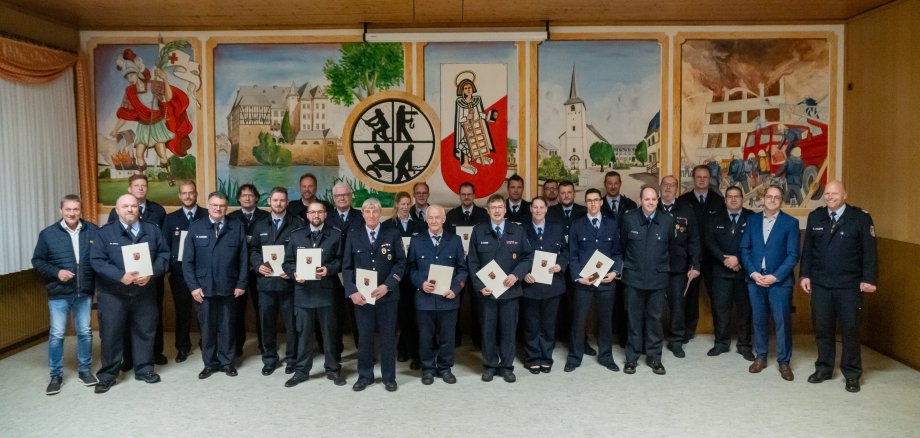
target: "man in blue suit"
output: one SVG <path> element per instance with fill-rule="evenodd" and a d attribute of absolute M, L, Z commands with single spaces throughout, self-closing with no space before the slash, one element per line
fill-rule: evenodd
<path fill-rule="evenodd" d="M 749 367 L 749 372 L 758 373 L 765 368 L 769 339 L 769 319 L 772 314 L 776 328 L 777 359 L 781 377 L 788 381 L 794 380 L 794 376 L 789 364 L 792 350 L 791 325 L 791 307 L 794 278 L 793 270 L 799 258 L 799 225 L 798 220 L 780 210 L 784 195 L 782 187 L 772 186 L 767 189 L 764 199 L 764 210 L 749 217 L 746 230 L 742 239 L 742 264 L 746 273 L 753 320 L 755 360 Z"/>
<path fill-rule="evenodd" d="M 212 192 L 208 197 L 208 218 L 192 223 L 185 241 L 183 259 L 183 274 L 193 299 L 199 303 L 199 326 L 201 330 L 203 368 L 198 377 L 203 380 L 218 370 L 232 377 L 238 375 L 234 366 L 235 344 L 233 328 L 235 313 L 235 298 L 245 294 L 249 270 L 248 247 L 244 224 L 226 217 L 227 196 L 220 192 Z"/>

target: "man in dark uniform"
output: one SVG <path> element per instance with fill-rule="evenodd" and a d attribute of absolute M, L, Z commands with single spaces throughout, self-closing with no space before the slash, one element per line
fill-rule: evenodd
<path fill-rule="evenodd" d="M 475 205 L 475 188 L 473 184 L 469 182 L 463 182 L 459 188 L 459 193 L 460 205 L 448 211 L 446 215 L 446 223 L 449 229 L 448 231 L 456 233 L 456 227 L 461 226 L 474 226 L 479 223 L 489 221 L 489 215 L 485 208 Z"/>
<path fill-rule="evenodd" d="M 713 265 L 713 288 L 710 294 L 715 341 L 713 346 L 706 354 L 710 356 L 717 356 L 730 350 L 732 310 L 734 310 L 737 338 L 736 349 L 747 361 L 753 361 L 752 343 L 751 309 L 744 271 L 741 265 L 741 240 L 749 217 L 754 212 L 742 207 L 743 195 L 740 187 L 733 186 L 726 189 L 725 194 L 726 211 L 714 216 L 704 234 L 705 247 L 710 257 L 718 262 Z"/>
<path fill-rule="evenodd" d="M 245 293 L 249 271 L 248 246 L 244 225 L 240 222 L 226 217 L 227 196 L 220 192 L 212 192 L 208 197 L 208 218 L 194 222 L 190 227 L 184 247 L 183 262 L 183 273 L 193 299 L 199 303 L 199 326 L 201 330 L 203 369 L 198 375 L 199 379 L 204 379 L 219 370 L 232 377 L 238 375 L 234 365 L 235 349 L 233 326 L 235 298 Z"/>
<path fill-rule="evenodd" d="M 568 246 L 569 233 L 572 222 L 586 214 L 586 208 L 582 205 L 575 203 L 576 194 L 574 182 L 569 181 L 563 181 L 559 184 L 558 193 L 559 204 L 549 207 L 547 215 L 549 219 L 558 223 L 562 226 L 563 238 L 566 246 Z M 570 335 L 572 308 L 572 299 L 575 285 L 567 268 L 563 274 L 565 285 L 565 293 L 560 303 L 557 325 L 557 335 L 561 340 L 569 341 Z M 597 355 L 596 349 L 585 343 L 585 355 Z"/>
<path fill-rule="evenodd" d="M 661 320 L 671 276 L 671 248 L 677 232 L 673 216 L 658 211 L 658 193 L 654 187 L 644 187 L 640 193 L 641 207 L 625 213 L 622 220 L 621 237 L 623 244 L 623 281 L 625 285 L 629 331 L 624 374 L 634 374 L 640 354 L 646 354 L 646 362 L 655 374 L 662 375 L 666 373 L 661 361 L 663 330 Z"/>
<path fill-rule="evenodd" d="M 351 229 L 364 229 L 364 219 L 361 211 L 352 207 L 353 197 L 353 192 L 350 186 L 343 182 L 336 183 L 332 190 L 335 207 L 327 216 L 326 223 L 342 231 L 343 249 Z M 333 280 L 336 284 L 337 297 L 339 301 L 336 305 L 339 338 L 337 342 L 338 352 L 342 353 L 344 346 L 341 338 L 344 332 L 344 327 L 350 326 L 355 347 L 358 347 L 359 337 L 353 303 L 346 298 L 345 289 L 340 279 L 337 275 Z"/>
<path fill-rule="evenodd" d="M 506 188 L 508 195 L 506 206 L 505 218 L 514 223 L 520 224 L 526 224 L 530 222 L 530 217 L 529 202 L 522 198 L 524 189 L 524 182 L 521 176 L 515 174 L 507 179 Z"/>
<path fill-rule="evenodd" d="M 605 194 L 603 198 L 602 210 L 602 214 L 616 219 L 618 224 L 625 212 L 632 209 L 637 208 L 637 204 L 632 200 L 626 196 L 620 193 L 622 182 L 620 174 L 615 171 L 608 171 L 605 175 L 604 182 Z M 625 347 L 628 332 L 627 325 L 628 316 L 626 309 L 624 288 L 621 280 L 615 281 L 616 292 L 614 302 L 613 318 L 614 322 L 614 332 L 618 338 L 618 342 L 621 347 Z"/>
<path fill-rule="evenodd" d="M 138 214 L 141 221 L 153 224 L 162 230 L 167 211 L 159 204 L 147 199 L 148 189 L 148 180 L 145 174 L 135 174 L 128 178 L 128 193 L 136 197 L 139 207 Z M 164 365 L 168 362 L 163 352 L 164 348 L 163 333 L 163 300 L 165 291 L 162 277 L 156 277 L 153 282 L 156 289 L 157 307 L 157 325 L 154 343 L 154 362 L 158 365 Z M 125 336 L 123 372 L 132 368 L 132 357 L 131 336 Z M 110 212 L 107 223 L 111 223 L 119 220 L 114 207 Z"/>
<path fill-rule="evenodd" d="M 251 301 L 254 312 L 258 347 L 261 353 L 263 335 L 261 329 L 257 284 L 258 274 L 255 270 L 251 270 L 248 275 L 246 293 L 236 298 L 234 306 L 234 327 L 235 349 L 236 356 L 242 358 L 243 350 L 247 335 L 246 313 L 247 301 Z M 236 220 L 243 224 L 248 244 L 252 237 L 252 227 L 254 223 L 269 216 L 267 212 L 256 207 L 261 195 L 253 184 L 244 184 L 237 189 L 237 202 L 242 207 L 226 216 L 231 219 Z"/>
<path fill-rule="evenodd" d="M 163 227 L 163 235 L 170 252 L 169 282 L 173 298 L 175 314 L 175 344 L 177 352 L 176 362 L 180 363 L 186 360 L 192 348 L 190 336 L 192 317 L 194 306 L 190 291 L 183 277 L 180 248 L 181 239 L 187 232 L 192 222 L 207 217 L 207 210 L 197 207 L 197 187 L 195 182 L 191 180 L 179 182 L 179 197 L 182 207 L 166 216 Z"/>
<path fill-rule="evenodd" d="M 342 231 L 325 223 L 326 209 L 322 202 L 315 201 L 309 205 L 306 213 L 309 220 L 309 226 L 292 231 L 286 250 L 284 268 L 288 276 L 295 279 L 293 304 L 294 308 L 296 339 L 296 359 L 293 376 L 285 383 L 285 387 L 292 387 L 308 380 L 313 361 L 313 351 L 312 346 L 315 325 L 319 325 L 325 345 L 333 346 L 340 342 L 339 325 L 336 320 L 335 304 L 340 297 L 335 295 L 336 275 L 341 272 L 342 262 Z M 341 371 L 341 353 L 335 348 L 326 348 L 324 352 L 324 368 L 326 377 L 338 386 L 344 386 L 346 382 Z M 320 265 L 314 273 L 297 273 L 297 249 L 317 248 L 321 250 Z"/>
<path fill-rule="evenodd" d="M 689 205 L 676 203 L 676 197 L 679 183 L 675 177 L 668 175 L 661 180 L 661 195 L 658 205 L 659 211 L 669 214 L 673 217 L 675 224 L 675 237 L 672 241 L 669 251 L 671 256 L 669 285 L 667 289 L 667 300 L 670 317 L 670 328 L 667 341 L 667 348 L 678 358 L 684 358 L 683 344 L 687 342 L 684 313 L 686 305 L 684 292 L 688 282 L 699 276 L 701 253 L 700 231 L 693 211 Z"/>
<path fill-rule="evenodd" d="M 304 173 L 299 180 L 299 188 L 301 196 L 299 199 L 294 199 L 289 202 L 287 207 L 287 211 L 305 221 L 307 221 L 306 212 L 309 204 L 317 200 L 316 194 L 318 185 L 316 176 L 311 173 Z M 332 208 L 331 204 L 325 201 L 321 201 L 329 212 Z"/>
<path fill-rule="evenodd" d="M 425 215 L 426 211 L 429 206 L 428 200 L 430 193 L 430 189 L 427 183 L 423 182 L 417 182 L 413 187 L 414 204 L 410 210 L 410 215 L 412 219 L 425 224 Z"/>
<path fill-rule="evenodd" d="M 140 220 L 137 198 L 130 194 L 120 196 L 116 202 L 117 221 L 109 223 L 99 229 L 95 242 L 91 242 L 90 261 L 96 274 L 98 312 L 102 350 L 102 366 L 96 376 L 99 382 L 95 387 L 95 393 L 106 393 L 115 383 L 123 360 L 124 338 L 128 332 L 132 339 L 130 343 L 133 353 L 135 379 L 151 383 L 160 382 L 160 377 L 154 370 L 154 342 L 157 318 L 156 289 L 153 279 L 166 273 L 169 261 L 169 252 L 159 229 L 156 225 Z M 153 276 L 140 276 L 138 272 L 126 272 L 122 247 L 137 244 L 147 244 L 153 270 Z"/>
<path fill-rule="evenodd" d="M 510 383 L 516 380 L 513 370 L 516 331 L 519 312 L 519 299 L 523 294 L 520 280 L 529 272 L 532 262 L 533 252 L 523 228 L 505 217 L 505 201 L 501 195 L 495 194 L 489 197 L 487 204 L 490 217 L 489 223 L 482 223 L 475 226 L 471 238 L 468 259 L 468 268 L 474 288 L 482 297 L 482 352 L 484 367 L 481 378 L 486 382 L 491 381 L 497 372 L 505 381 Z M 506 275 L 502 285 L 509 288 L 496 299 L 492 291 L 477 277 L 477 272 L 494 260 Z"/>
<path fill-rule="evenodd" d="M 353 391 L 361 391 L 374 382 L 374 366 L 375 360 L 374 345 L 375 333 L 379 334 L 381 375 L 386 390 L 392 392 L 398 389 L 395 371 L 396 354 L 395 339 L 399 294 L 399 283 L 404 273 L 405 259 L 401 237 L 395 228 L 382 227 L 380 223 L 380 202 L 375 198 L 369 198 L 361 205 L 364 224 L 361 228 L 352 228 L 348 233 L 343 256 L 343 272 L 345 292 L 355 306 L 355 317 L 359 334 L 358 341 L 358 379 L 353 386 Z M 376 272 L 376 286 L 370 294 L 376 301 L 370 305 L 357 287 L 358 269 Z"/>
<path fill-rule="evenodd" d="M 586 215 L 572 222 L 569 238 L 569 273 L 575 285 L 572 303 L 573 307 L 570 348 L 564 371 L 571 372 L 581 365 L 585 347 L 585 330 L 592 303 L 596 300 L 595 309 L 598 321 L 598 362 L 613 372 L 620 371 L 612 356 L 613 314 L 614 296 L 616 292 L 614 281 L 617 275 L 622 269 L 619 227 L 616 217 L 604 215 L 601 206 L 603 202 L 600 191 L 594 188 L 586 190 L 585 199 L 587 210 Z M 594 280 L 582 277 L 580 273 L 596 251 L 613 260 L 614 264 L 598 285 L 594 286 Z"/>
<path fill-rule="evenodd" d="M 419 353 L 422 371 L 422 384 L 431 385 L 436 374 L 447 384 L 457 383 L 451 370 L 454 364 L 455 332 L 460 301 L 458 297 L 467 279 L 467 266 L 460 237 L 444 232 L 445 212 L 440 205 L 430 205 L 427 211 L 428 228 L 412 237 L 407 258 L 406 270 L 415 289 L 415 305 L 419 336 Z M 454 269 L 447 290 L 442 294 L 435 293 L 436 282 L 432 281 L 429 274 L 432 265 L 446 266 Z"/>
<path fill-rule="evenodd" d="M 876 291 L 877 279 L 877 255 L 876 240 L 873 222 L 869 214 L 863 210 L 845 203 L 847 196 L 843 183 L 831 180 L 825 187 L 824 198 L 827 207 L 819 207 L 809 214 L 805 234 L 800 273 L 802 288 L 811 295 L 811 306 L 819 358 L 815 363 L 816 370 L 807 380 L 812 383 L 819 383 L 832 377 L 835 359 L 836 325 L 840 323 L 842 350 L 840 368 L 846 380 L 845 389 L 850 392 L 859 392 L 862 371 L 859 338 L 859 316 L 862 305 L 862 293 L 872 293 Z"/>
<path fill-rule="evenodd" d="M 698 165 L 693 168 L 693 183 L 694 189 L 678 197 L 677 203 L 690 205 L 695 213 L 698 229 L 706 229 L 710 226 L 711 218 L 724 210 L 724 199 L 718 191 L 712 189 L 710 183 L 711 169 L 705 165 Z M 686 296 L 686 305 L 684 314 L 686 331 L 685 336 L 686 341 L 692 339 L 695 335 L 699 319 L 699 298 L 701 278 L 708 292 L 712 290 L 712 276 L 713 264 L 722 262 L 704 253 L 701 262 L 701 275 L 691 281 Z"/>
<path fill-rule="evenodd" d="M 485 208 L 475 205 L 475 186 L 470 182 L 465 182 L 460 185 L 459 190 L 460 205 L 447 212 L 446 219 L 446 230 L 461 237 L 456 227 L 472 227 L 479 223 L 488 222 L 489 216 Z M 481 348 L 481 330 L 479 319 L 481 312 L 481 295 L 472 289 L 472 281 L 466 281 L 462 292 L 458 298 L 458 305 L 462 308 L 458 311 L 457 324 L 455 332 L 455 345 L 461 345 L 462 341 L 461 316 L 465 314 L 463 308 L 466 308 L 469 333 L 472 339 L 472 343 L 475 348 Z"/>
<path fill-rule="evenodd" d="M 287 210 L 287 189 L 283 187 L 274 187 L 269 196 L 270 216 L 259 220 L 252 227 L 252 238 L 250 242 L 250 267 L 258 273 L 257 282 L 260 322 L 263 335 L 261 344 L 263 367 L 261 373 L 265 376 L 271 375 L 280 364 L 277 349 L 277 320 L 280 314 L 286 335 L 286 345 L 284 362 L 287 370 L 293 372 L 296 350 L 294 327 L 294 316 L 292 304 L 293 282 L 286 273 L 281 272 L 277 275 L 270 265 L 268 257 L 275 256 L 279 266 L 284 260 L 277 254 L 266 254 L 264 250 L 266 245 L 278 245 L 286 247 L 294 230 L 304 227 L 304 221 Z"/>

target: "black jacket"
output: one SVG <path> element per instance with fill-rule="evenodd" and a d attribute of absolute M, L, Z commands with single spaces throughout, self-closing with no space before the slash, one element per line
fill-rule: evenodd
<path fill-rule="evenodd" d="M 322 252 L 320 265 L 327 268 L 327 274 L 319 280 L 307 280 L 302 283 L 294 282 L 294 306 L 301 308 L 315 308 L 333 306 L 339 299 L 335 294 L 335 287 L 338 283 L 338 275 L 342 269 L 342 256 L 344 236 L 340 230 L 325 223 L 323 227 L 315 236 L 309 225 L 292 232 L 285 253 L 284 270 L 290 278 L 296 279 L 296 265 L 297 249 L 320 248 Z"/>
<path fill-rule="evenodd" d="M 32 258 L 32 265 L 44 280 L 49 299 L 61 299 L 84 295 L 92 295 L 95 290 L 95 275 L 90 262 L 90 245 L 97 238 L 98 227 L 92 223 L 81 220 L 82 227 L 79 232 L 80 265 L 77 264 L 71 239 L 69 233 L 60 222 L 50 225 L 41 231 Z M 58 276 L 59 271 L 65 269 L 74 273 L 75 277 L 66 282 L 59 281 Z"/>
<path fill-rule="evenodd" d="M 873 222 L 869 214 L 858 207 L 847 205 L 842 215 L 835 226 L 831 225 L 828 209 L 820 206 L 809 214 L 805 231 L 800 270 L 800 278 L 810 278 L 812 283 L 829 288 L 857 288 L 861 282 L 877 285 L 877 253 L 876 240 Z"/>
<path fill-rule="evenodd" d="M 257 290 L 261 292 L 276 291 L 289 291 L 293 289 L 293 277 L 286 279 L 276 276 L 265 276 L 258 272 L 260 265 L 264 263 L 263 250 L 263 245 L 280 245 L 285 247 L 285 259 L 287 247 L 292 232 L 305 226 L 304 221 L 299 217 L 287 212 L 283 218 L 280 230 L 275 228 L 272 216 L 265 217 L 255 222 L 251 228 L 252 236 L 250 243 L 249 259 L 250 267 L 257 280 Z"/>
<path fill-rule="evenodd" d="M 742 208 L 736 225 L 732 226 L 729 214 L 726 210 L 712 217 L 708 226 L 704 232 L 704 243 L 707 254 L 713 261 L 713 275 L 723 278 L 745 279 L 745 270 L 733 271 L 725 267 L 723 263 L 725 256 L 735 256 L 741 262 L 741 245 L 743 234 L 746 230 L 748 217 L 755 213 L 747 208 Z"/>
<path fill-rule="evenodd" d="M 670 259 L 669 248 L 675 235 L 675 223 L 672 216 L 657 211 L 649 224 L 641 209 L 633 209 L 623 214 L 621 229 L 621 240 L 623 247 L 623 283 L 634 288 L 650 290 L 655 289 L 664 289 L 668 286 L 670 278 Z"/>

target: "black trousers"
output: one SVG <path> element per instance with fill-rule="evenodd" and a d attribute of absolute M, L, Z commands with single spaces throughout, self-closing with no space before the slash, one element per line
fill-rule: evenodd
<path fill-rule="evenodd" d="M 295 372 L 309 375 L 313 362 L 313 346 L 314 328 L 318 323 L 326 345 L 336 345 L 337 339 L 341 339 L 338 329 L 338 324 L 336 320 L 336 312 L 334 306 L 323 306 L 325 307 L 312 308 L 294 307 L 296 338 L 296 361 L 294 366 Z M 341 370 L 341 354 L 334 348 L 324 349 L 324 372 L 337 372 Z M 291 343 L 295 342 L 293 339 L 287 342 Z"/>
<path fill-rule="evenodd" d="M 400 294 L 398 308 L 398 319 L 399 335 L 397 349 L 399 356 L 406 356 L 415 361 L 419 361 L 419 339 L 420 335 L 416 320 L 415 297 L 415 288 L 407 281 L 400 282 Z"/>
<path fill-rule="evenodd" d="M 257 281 L 257 273 L 250 272 L 247 283 L 246 293 L 235 299 L 234 310 L 234 326 L 235 350 L 238 355 L 242 355 L 243 349 L 247 336 L 247 326 L 246 322 L 247 302 L 251 301 L 255 316 L 256 321 L 255 325 L 259 349 L 262 350 L 263 339 L 263 335 L 261 327 L 259 305 L 259 295 L 256 285 Z"/>
<path fill-rule="evenodd" d="M 192 348 L 190 336 L 192 320 L 192 316 L 195 302 L 186 284 L 182 274 L 171 273 L 168 277 L 174 304 L 175 316 L 175 346 L 177 351 L 189 352 Z"/>
<path fill-rule="evenodd" d="M 595 308 L 598 320 L 598 362 L 605 366 L 614 363 L 612 352 L 614 315 L 613 311 L 616 292 L 612 290 L 602 291 L 580 285 L 575 287 L 573 298 L 573 313 L 571 329 L 571 339 L 570 348 L 567 358 L 567 364 L 576 366 L 580 366 L 583 358 L 585 346 L 585 330 L 589 313 L 592 307 L 592 303 L 596 300 Z"/>
<path fill-rule="evenodd" d="M 552 366 L 553 362 L 552 356 L 555 344 L 557 314 L 562 295 L 543 299 L 536 299 L 522 298 L 522 303 L 524 322 L 524 341 L 526 354 L 525 365 L 529 367 L 544 365 Z"/>
<path fill-rule="evenodd" d="M 395 382 L 395 364 L 396 360 L 395 341 L 397 324 L 398 300 L 390 300 L 372 305 L 354 306 L 358 335 L 358 370 L 359 378 L 369 382 L 374 382 L 374 369 L 375 359 L 374 346 L 375 332 L 379 335 L 381 375 L 383 382 Z"/>
<path fill-rule="evenodd" d="M 669 313 L 669 328 L 667 340 L 669 345 L 674 344 L 681 345 L 687 342 L 685 313 L 686 305 L 686 298 L 684 291 L 687 284 L 688 278 L 686 273 L 670 273 L 669 284 L 667 291 L 667 301 Z"/>
<path fill-rule="evenodd" d="M 726 351 L 730 349 L 732 335 L 731 330 L 732 314 L 734 310 L 734 322 L 737 339 L 736 347 L 739 352 L 752 350 L 752 318 L 749 294 L 745 280 L 720 277 L 713 277 L 713 288 L 710 294 L 715 338 L 714 346 Z"/>
<path fill-rule="evenodd" d="M 165 292 L 163 277 L 157 277 L 153 279 L 156 290 L 156 323 L 153 350 L 155 354 L 162 354 L 164 350 L 163 329 L 163 303 Z M 129 362 L 133 362 L 132 336 L 127 332 L 123 338 L 123 359 Z"/>
<path fill-rule="evenodd" d="M 565 342 L 570 341 L 570 335 L 573 311 L 574 289 L 574 283 L 569 277 L 568 271 L 565 272 L 565 292 L 561 298 L 557 312 L 557 319 L 556 326 L 557 340 Z"/>
<path fill-rule="evenodd" d="M 131 295 L 104 293 L 97 294 L 99 328 L 102 350 L 102 365 L 96 376 L 101 382 L 114 383 L 119 373 L 124 354 L 125 337 L 129 337 L 133 356 L 134 375 L 144 375 L 154 370 L 153 355 L 156 326 L 156 294 L 148 292 Z"/>
<path fill-rule="evenodd" d="M 357 322 L 355 315 L 355 307 L 353 303 L 345 294 L 344 286 L 337 280 L 335 282 L 335 304 L 336 318 L 338 326 L 338 335 L 335 346 L 340 356 L 344 350 L 343 338 L 345 331 L 345 327 L 350 327 L 355 348 L 359 348 L 359 332 Z M 317 332 L 316 335 L 317 341 L 324 345 L 322 341 L 321 328 L 317 324 L 316 328 Z"/>
<path fill-rule="evenodd" d="M 458 309 L 451 310 L 416 310 L 416 319 L 418 323 L 419 351 L 422 373 L 427 374 L 441 373 L 449 370 L 454 366 L 455 332 L 458 316 Z"/>
<path fill-rule="evenodd" d="M 626 298 L 625 299 L 629 316 L 629 333 L 626 354 L 627 362 L 636 363 L 643 352 L 649 360 L 661 360 L 663 331 L 661 319 L 666 299 L 666 289 L 640 289 L 626 285 Z"/>
<path fill-rule="evenodd" d="M 225 296 L 205 297 L 199 308 L 199 325 L 201 329 L 202 349 L 202 357 L 204 365 L 215 370 L 220 370 L 232 366 L 235 356 L 234 306 L 239 302 L 231 295 Z"/>
<path fill-rule="evenodd" d="M 482 332 L 482 345 L 481 350 L 485 369 L 513 371 L 513 363 L 515 355 L 515 340 L 519 311 L 519 298 L 499 300 L 489 296 L 481 298 L 482 310 L 481 328 Z"/>
<path fill-rule="evenodd" d="M 624 285 L 618 278 L 615 282 L 616 293 L 613 300 L 613 322 L 612 329 L 617 338 L 618 343 L 621 347 L 625 348 L 628 336 L 628 314 L 625 299 Z"/>
<path fill-rule="evenodd" d="M 481 317 L 482 309 L 482 302 L 483 298 L 480 292 L 473 289 L 472 282 L 467 282 L 464 287 L 459 299 L 461 300 L 461 307 L 458 313 L 458 318 L 455 333 L 455 345 L 461 345 L 463 333 L 462 326 L 462 322 L 459 316 L 463 314 L 466 308 L 467 315 L 468 331 L 473 345 L 478 348 L 481 348 L 482 342 Z"/>
<path fill-rule="evenodd" d="M 842 348 L 840 367 L 842 374 L 847 378 L 860 378 L 862 373 L 859 337 L 859 322 L 863 296 L 858 287 L 845 289 L 825 288 L 812 282 L 811 304 L 813 323 L 818 351 L 818 358 L 815 363 L 817 371 L 831 375 L 834 369 L 836 349 L 836 327 L 839 322 Z"/>
<path fill-rule="evenodd" d="M 277 365 L 279 358 L 277 336 L 277 325 L 279 316 L 284 326 L 286 337 L 286 344 L 284 361 L 290 366 L 295 362 L 297 344 L 295 343 L 293 299 L 293 291 L 259 291 L 259 322 L 261 326 L 262 338 L 261 342 L 262 360 L 264 365 Z"/>

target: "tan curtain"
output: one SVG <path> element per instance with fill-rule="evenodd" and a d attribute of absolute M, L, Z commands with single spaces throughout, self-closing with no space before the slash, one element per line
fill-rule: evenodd
<path fill-rule="evenodd" d="M 28 43 L 0 37 L 0 78 L 16 83 L 33 85 L 50 82 L 72 67 L 77 61 L 77 55 L 57 50 L 47 48 Z"/>
<path fill-rule="evenodd" d="M 97 145 L 95 140 L 96 130 L 95 110 L 92 97 L 89 70 L 89 56 L 81 52 L 76 68 L 76 105 L 78 156 L 80 188 L 80 195 L 83 200 L 83 217 L 96 223 L 98 214 L 97 176 Z"/>

